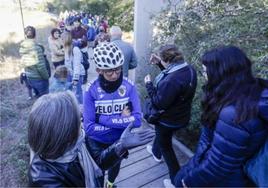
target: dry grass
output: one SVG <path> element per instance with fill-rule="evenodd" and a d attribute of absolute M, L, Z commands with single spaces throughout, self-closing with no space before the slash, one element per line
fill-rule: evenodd
<path fill-rule="evenodd" d="M 1 187 L 15 187 L 21 185 L 26 186 L 26 178 L 28 162 L 29 160 L 27 142 L 27 127 L 26 123 L 30 108 L 34 101 L 30 101 L 24 100 L 27 98 L 26 94 L 26 90 L 21 86 L 18 79 L 8 79 L 4 80 L 1 80 L 1 178 Z"/>
<path fill-rule="evenodd" d="M 1 99 L 0 104 L 0 114 L 1 128 L 0 132 L 1 148 L 0 147 L 1 155 L 1 160 L 0 187 L 22 187 L 27 186 L 27 173 L 29 158 L 29 147 L 27 141 L 27 120 L 31 107 L 34 102 L 33 100 L 27 100 L 28 96 L 26 87 L 19 82 L 19 77 L 21 70 L 19 65 L 20 63 L 18 49 L 19 51 L 19 45 L 23 37 L 20 17 L 17 9 L 13 9 L 7 10 L 0 7 L 0 13 L 1 23 L 4 23 L 4 30 L 1 29 L 0 36 L 1 39 L 0 44 L 0 95 Z M 45 46 L 47 55 L 48 53 L 47 46 L 47 38 L 54 23 L 50 21 L 53 15 L 37 11 L 25 12 L 25 19 L 26 25 L 34 25 L 37 29 L 37 41 Z M 7 24 L 6 17 L 10 17 Z M 10 20 L 15 23 L 10 24 Z"/>
<path fill-rule="evenodd" d="M 20 14 L 18 7 L 7 6 L 0 5 L 0 21 L 2 25 L 0 32 L 0 95 L 1 99 L 0 104 L 0 128 L 1 126 L 0 135 L 1 146 L 0 150 L 1 154 L 0 179 L 0 187 L 22 187 L 27 186 L 27 174 L 29 158 L 29 147 L 27 141 L 27 120 L 31 107 L 34 102 L 33 100 L 29 101 L 25 85 L 21 85 L 19 81 L 19 76 L 21 71 L 20 64 L 19 49 L 20 43 L 23 39 L 23 33 Z M 52 21 L 56 19 L 54 16 L 43 12 L 33 11 L 24 11 L 25 26 L 31 25 L 37 28 L 37 41 L 46 47 L 46 53 L 50 58 L 48 49 L 47 38 L 50 33 L 51 28 L 56 24 Z M 133 33 L 124 33 L 123 38 L 132 44 L 133 41 Z M 11 1 L 6 1 L 7 3 Z M 10 3 L 13 5 L 18 5 Z"/>

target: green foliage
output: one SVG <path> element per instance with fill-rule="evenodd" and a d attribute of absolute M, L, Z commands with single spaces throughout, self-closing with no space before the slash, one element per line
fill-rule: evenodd
<path fill-rule="evenodd" d="M 47 3 L 47 9 L 54 12 L 58 13 L 61 11 L 69 10 L 73 10 L 89 12 L 92 14 L 101 15 L 107 16 L 109 19 L 109 24 L 112 25 L 118 25 L 125 31 L 129 31 L 133 30 L 134 16 L 134 0 L 82 0 L 78 1 L 74 0 L 53 0 L 53 2 L 51 3 Z"/>
<path fill-rule="evenodd" d="M 104 1 L 94 0 L 95 1 L 89 0 L 83 0 L 81 4 L 80 5 L 80 10 L 87 12 L 89 12 L 94 15 L 107 15 L 107 13 L 108 13 L 110 9 L 110 5 L 109 5 L 108 1 Z"/>
<path fill-rule="evenodd" d="M 118 25 L 125 31 L 129 31 L 133 30 L 134 18 L 134 0 L 111 0 L 109 1 L 110 3 L 111 11 L 108 12 L 109 21 L 111 24 L 112 25 Z"/>
<path fill-rule="evenodd" d="M 54 10 L 56 12 L 54 13 L 59 13 L 60 11 L 71 10 L 79 10 L 80 6 L 80 1 L 74 0 L 53 0 L 53 2 L 51 3 L 46 4 L 48 5 L 50 10 Z"/>
<path fill-rule="evenodd" d="M 220 45 L 235 45 L 243 49 L 254 63 L 253 69 L 257 76 L 258 76 L 268 79 L 268 0 L 257 0 L 253 1 L 249 0 L 187 0 L 183 2 L 181 0 L 176 4 L 170 2 L 166 9 L 162 10 L 160 14 L 154 15 L 152 24 L 155 29 L 154 30 L 152 47 L 156 48 L 165 43 L 174 42 L 181 48 L 188 62 L 192 63 L 198 71 L 201 70 L 199 59 L 205 51 Z M 200 74 L 198 80 L 199 83 L 195 99 L 193 105 L 192 117 L 190 129 L 194 130 L 199 126 L 201 89 L 201 86 L 203 82 Z"/>

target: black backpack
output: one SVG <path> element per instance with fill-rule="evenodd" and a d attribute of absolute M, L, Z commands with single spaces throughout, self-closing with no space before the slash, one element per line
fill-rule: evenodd
<path fill-rule="evenodd" d="M 83 65 L 85 70 L 88 70 L 90 66 L 88 59 L 89 59 L 88 54 L 89 53 L 85 52 L 81 51 L 82 55 L 82 60 L 81 64 Z"/>
<path fill-rule="evenodd" d="M 150 97 L 148 96 L 146 96 L 144 100 L 143 111 L 144 118 L 147 122 L 148 123 L 152 124 L 156 124 L 159 120 L 161 116 L 165 111 L 163 110 L 158 110 L 153 104 Z"/>
<path fill-rule="evenodd" d="M 48 72 L 49 77 L 51 77 L 51 70 L 49 62 L 46 55 L 44 55 L 45 62 L 46 68 Z"/>

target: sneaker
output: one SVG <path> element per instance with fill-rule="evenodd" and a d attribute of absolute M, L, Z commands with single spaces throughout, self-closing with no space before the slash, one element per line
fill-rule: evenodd
<path fill-rule="evenodd" d="M 107 182 L 105 184 L 105 188 L 117 188 L 117 186 L 116 185 L 112 183 L 107 180 Z"/>
<path fill-rule="evenodd" d="M 148 145 L 147 144 L 146 149 L 148 152 L 149 153 L 153 156 L 154 160 L 159 163 L 162 161 L 162 156 L 160 159 L 155 156 L 152 151 L 152 145 Z"/>
<path fill-rule="evenodd" d="M 165 188 L 174 188 L 176 187 L 172 184 L 170 179 L 164 179 L 163 182 Z"/>

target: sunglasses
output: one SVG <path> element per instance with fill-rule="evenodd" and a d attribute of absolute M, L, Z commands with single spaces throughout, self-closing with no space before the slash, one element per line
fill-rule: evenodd
<path fill-rule="evenodd" d="M 120 67 L 112 69 L 104 70 L 103 72 L 108 76 L 112 76 L 114 72 L 115 73 L 117 74 L 117 75 L 121 73 L 122 69 L 121 65 Z"/>

